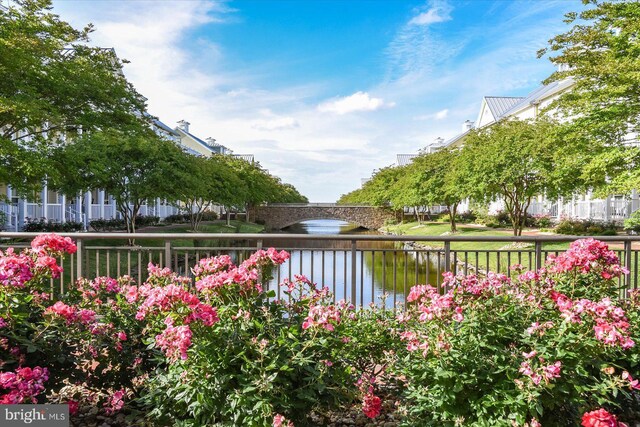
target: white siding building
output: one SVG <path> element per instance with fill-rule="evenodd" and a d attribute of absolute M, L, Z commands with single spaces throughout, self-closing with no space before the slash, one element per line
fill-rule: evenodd
<path fill-rule="evenodd" d="M 423 151 L 432 152 L 444 147 L 463 145 L 465 138 L 472 129 L 478 129 L 490 126 L 500 120 L 510 118 L 516 118 L 521 120 L 534 119 L 540 116 L 546 108 L 566 90 L 570 90 L 574 83 L 573 79 L 569 78 L 542 86 L 523 97 L 486 96 L 482 99 L 478 116 L 475 123 L 466 120 L 460 133 L 443 143 L 441 137 L 433 144 L 426 147 Z M 529 214 L 547 214 L 558 219 L 563 216 L 604 221 L 620 221 L 627 217 L 633 212 L 640 208 L 637 191 L 633 191 L 630 197 L 618 195 L 612 195 L 604 199 L 593 198 L 590 192 L 586 194 L 575 196 L 569 199 L 549 200 L 541 196 L 534 200 L 528 210 Z M 398 165 L 407 164 L 415 155 L 400 154 L 398 158 Z M 637 135 L 628 135 L 627 142 L 631 144 L 638 144 Z M 490 210 L 496 211 L 502 208 L 501 202 L 497 202 L 490 205 Z M 465 206 L 461 206 L 463 212 Z"/>

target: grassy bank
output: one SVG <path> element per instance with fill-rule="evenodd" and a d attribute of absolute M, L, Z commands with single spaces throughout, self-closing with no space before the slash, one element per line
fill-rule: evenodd
<path fill-rule="evenodd" d="M 508 242 L 451 242 L 451 250 L 456 252 L 456 259 L 460 262 L 469 264 L 485 270 L 499 271 L 506 272 L 509 265 L 519 263 L 527 267 L 534 265 L 533 244 L 518 244 L 516 248 Z M 427 223 L 408 222 L 396 225 L 384 227 L 384 231 L 400 235 L 433 236 L 450 235 L 450 225 L 446 223 L 431 222 Z M 489 228 L 476 225 L 462 224 L 457 226 L 458 231 L 455 236 L 477 237 L 492 236 L 512 236 L 514 232 L 510 230 Z M 542 251 L 562 251 L 568 249 L 568 243 L 544 243 Z M 421 242 L 417 238 L 417 242 L 433 248 L 441 249 L 444 245 L 440 242 Z M 532 232 L 532 230 L 525 230 L 525 232 Z"/>

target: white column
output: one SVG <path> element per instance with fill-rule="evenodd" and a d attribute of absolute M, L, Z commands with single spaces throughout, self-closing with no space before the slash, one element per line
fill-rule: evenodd
<path fill-rule="evenodd" d="M 611 197 L 609 196 L 607 196 L 604 201 L 605 205 L 604 206 L 604 221 L 609 221 L 611 216 Z"/>
<path fill-rule="evenodd" d="M 104 219 L 104 215 L 105 207 L 104 209 L 105 203 L 105 194 L 104 190 L 100 190 L 99 189 L 98 194 L 99 212 L 100 218 Z"/>
<path fill-rule="evenodd" d="M 559 220 L 561 219 L 564 202 L 564 198 L 563 197 L 559 197 L 557 201 L 557 206 L 556 219 Z"/>
<path fill-rule="evenodd" d="M 638 197 L 638 193 L 635 189 L 631 191 L 631 211 L 627 213 L 627 216 L 629 216 L 634 212 L 640 207 L 640 201 Z"/>
<path fill-rule="evenodd" d="M 60 196 L 61 214 L 61 221 L 63 222 L 67 222 L 66 213 L 66 196 L 67 195 L 63 194 Z"/>
<path fill-rule="evenodd" d="M 85 210 L 84 224 L 87 229 L 89 226 L 89 221 L 91 220 L 92 200 L 92 196 L 91 192 L 86 192 L 84 195 L 86 211 Z"/>
<path fill-rule="evenodd" d="M 48 189 L 46 181 L 45 182 L 42 189 L 41 198 L 41 202 L 43 207 L 43 211 L 42 215 L 45 220 L 48 220 Z"/>
<path fill-rule="evenodd" d="M 83 222 L 82 211 L 82 194 L 80 193 L 76 195 L 75 200 L 75 206 L 76 216 L 75 221 L 78 222 Z"/>
<path fill-rule="evenodd" d="M 20 230 L 24 227 L 26 220 L 27 203 L 26 199 L 22 198 L 21 197 L 18 201 L 18 229 Z"/>
<path fill-rule="evenodd" d="M 576 197 L 574 196 L 572 196 L 572 206 L 571 215 L 572 217 L 576 217 Z"/>
<path fill-rule="evenodd" d="M 155 202 L 156 210 L 155 215 L 162 219 L 163 217 L 161 214 L 161 200 L 160 198 L 156 198 L 156 204 Z"/>
<path fill-rule="evenodd" d="M 111 215 L 109 219 L 113 219 L 117 217 L 117 213 L 116 209 L 115 200 L 112 195 L 110 195 L 108 196 L 109 200 L 109 203 L 111 207 Z"/>

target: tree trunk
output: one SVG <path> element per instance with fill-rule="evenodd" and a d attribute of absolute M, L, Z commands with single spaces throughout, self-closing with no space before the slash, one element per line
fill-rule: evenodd
<path fill-rule="evenodd" d="M 225 207 L 226 211 L 226 225 L 228 226 L 232 225 L 230 223 L 230 207 Z"/>
<path fill-rule="evenodd" d="M 416 218 L 417 221 L 419 225 L 421 224 L 420 213 L 419 215 L 418 207 L 416 206 L 414 206 L 414 211 Z"/>
<path fill-rule="evenodd" d="M 457 227 L 455 219 L 456 214 L 458 205 L 454 203 L 454 205 L 447 206 L 449 211 L 450 227 L 450 231 L 453 233 L 457 232 Z"/>

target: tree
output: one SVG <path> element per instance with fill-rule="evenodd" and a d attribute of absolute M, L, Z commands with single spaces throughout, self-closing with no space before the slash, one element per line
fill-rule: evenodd
<path fill-rule="evenodd" d="M 181 164 L 177 166 L 183 175 L 175 195 L 177 199 L 190 215 L 190 223 L 192 231 L 197 231 L 202 220 L 204 214 L 214 203 L 223 206 L 229 206 L 237 202 L 238 198 L 236 194 L 241 193 L 246 185 L 238 176 L 226 160 L 225 156 L 217 155 L 210 157 L 201 157 L 186 155 L 177 157 Z"/>
<path fill-rule="evenodd" d="M 291 184 L 283 184 L 280 178 L 273 176 L 261 167 L 259 163 L 250 162 L 243 159 L 229 156 L 225 156 L 228 163 L 237 175 L 244 185 L 235 192 L 235 201 L 232 205 L 243 206 L 248 216 L 252 206 L 267 202 L 274 203 L 278 202 L 287 203 L 294 203 L 298 202 L 307 203 L 308 199 L 302 195 Z"/>
<path fill-rule="evenodd" d="M 93 29 L 91 24 L 81 30 L 75 29 L 51 12 L 51 0 L 16 0 L 8 10 L 0 9 L 0 167 L 0 182 L 9 183 L 24 194 L 40 185 L 46 167 L 32 167 L 43 164 L 41 151 L 63 138 L 98 129 L 139 127 L 143 121 L 144 99 L 125 78 L 122 72 L 122 61 L 117 58 L 112 50 L 86 46 L 87 39 Z"/>
<path fill-rule="evenodd" d="M 503 201 L 513 227 L 513 235 L 521 235 L 526 218 L 526 212 L 534 196 L 544 194 L 549 198 L 569 194 L 576 190 L 579 184 L 572 179 L 573 173 L 564 174 L 560 172 L 568 168 L 566 159 L 562 151 L 564 143 L 559 136 L 558 129 L 555 123 L 547 120 L 531 121 L 506 120 L 497 123 L 491 127 L 472 131 L 465 141 L 456 169 L 457 179 L 462 191 L 477 200 L 491 201 L 499 198 Z"/>
<path fill-rule="evenodd" d="M 575 127 L 583 130 L 604 145 L 623 142 L 630 131 L 636 132 L 640 130 L 640 4 L 636 1 L 617 1 L 583 0 L 583 4 L 592 6 L 582 11 L 567 13 L 565 23 L 574 25 L 570 30 L 551 39 L 548 47 L 538 52 L 539 57 L 551 53 L 550 60 L 563 68 L 549 77 L 546 83 L 571 77 L 575 83 L 571 89 L 562 94 L 551 106 L 560 110 L 566 117 L 570 117 Z"/>
<path fill-rule="evenodd" d="M 459 150 L 446 148 L 432 153 L 424 153 L 413 159 L 408 176 L 416 198 L 416 204 L 422 206 L 443 205 L 447 206 L 450 222 L 451 232 L 457 232 L 455 217 L 459 203 L 467 196 L 459 182 L 458 169 Z"/>
<path fill-rule="evenodd" d="M 159 137 L 149 129 L 136 133 L 125 133 L 113 130 L 84 135 L 72 143 L 58 148 L 53 158 L 56 165 L 56 172 L 52 174 L 51 187 L 70 195 L 95 189 L 103 189 L 114 198 L 117 209 L 124 218 L 128 233 L 135 233 L 135 219 L 139 212 L 141 205 L 148 201 L 163 198 L 177 200 L 182 182 L 188 179 L 188 171 L 182 170 L 179 166 L 184 164 L 188 155 L 173 143 Z"/>

